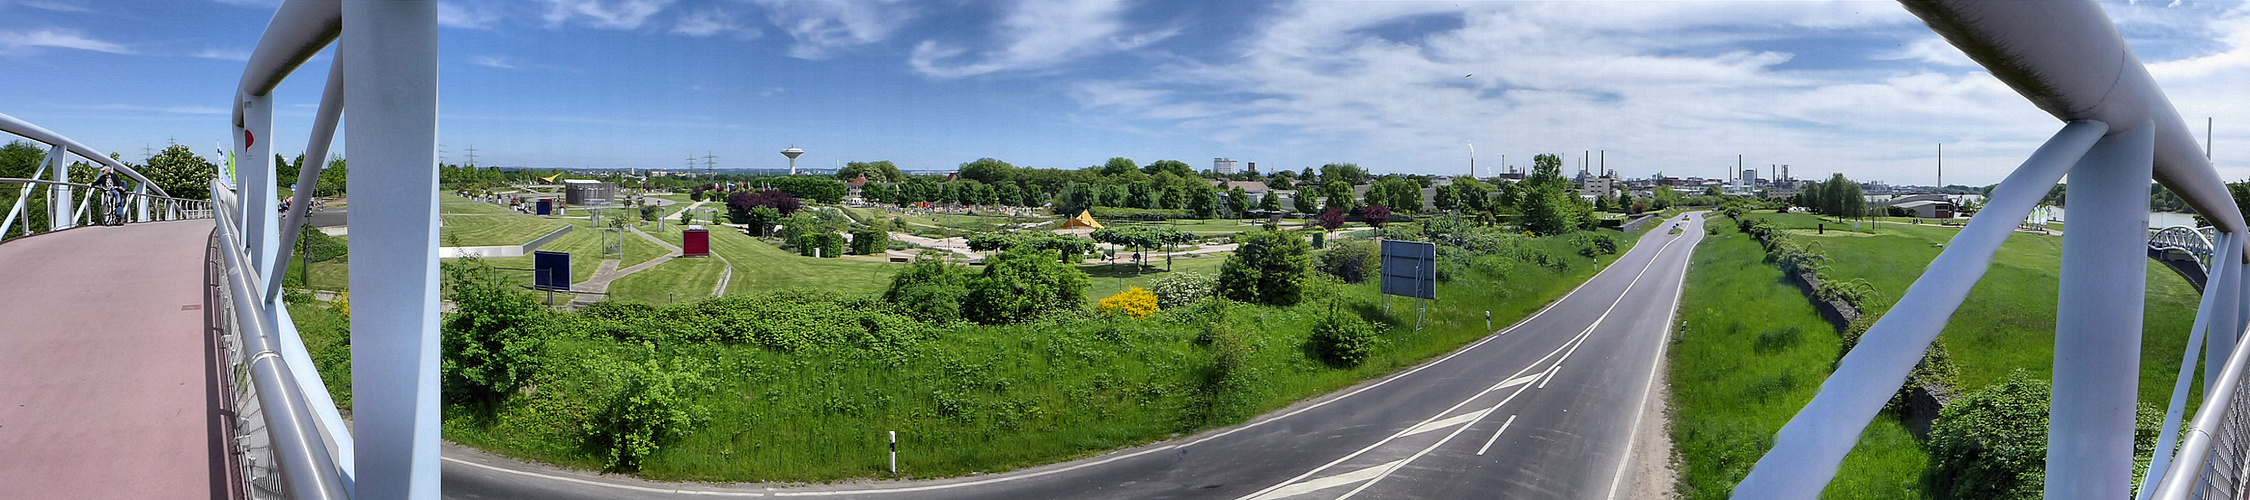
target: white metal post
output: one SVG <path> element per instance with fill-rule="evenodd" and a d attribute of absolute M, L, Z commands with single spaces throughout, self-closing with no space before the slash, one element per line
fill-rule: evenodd
<path fill-rule="evenodd" d="M 135 197 L 135 222 L 144 222 L 149 221 L 149 199 L 147 196 L 147 187 L 146 182 L 137 183 L 134 191 Z"/>
<path fill-rule="evenodd" d="M 276 177 L 272 157 L 272 95 L 242 97 L 246 102 L 243 111 L 245 140 L 237 149 L 236 164 L 238 199 L 244 213 L 243 223 L 246 251 L 251 266 L 262 275 L 269 272 L 268 262 L 278 246 L 272 231 L 279 226 L 276 215 L 277 201 Z"/>
<path fill-rule="evenodd" d="M 69 228 L 73 219 L 71 200 L 72 196 L 71 187 L 66 185 L 49 185 L 49 213 L 50 231 Z M 68 174 L 67 149 L 61 143 L 52 147 L 47 158 L 50 165 L 50 180 L 61 182 L 68 182 Z"/>
<path fill-rule="evenodd" d="M 2155 126 L 2145 121 L 2103 137 L 2071 168 L 2069 202 L 2073 209 L 2063 245 L 2044 497 L 2051 499 L 2124 498 L 2131 496 L 2134 434 L 2146 279 L 2145 253 Z"/>
<path fill-rule="evenodd" d="M 2230 272 L 2223 275 L 2209 277 L 2205 287 L 2206 293 L 2222 298 L 2213 307 L 2213 315 L 2204 349 L 2204 387 L 2208 388 L 2215 384 L 2220 373 L 2219 367 L 2223 367 L 2236 349 L 2244 306 L 2238 296 L 2226 292 L 2241 290 L 2244 282 L 2238 272 Z M 2214 263 L 2227 256 L 2221 254 L 2214 256 Z M 2230 260 L 2240 261 L 2239 257 Z"/>
<path fill-rule="evenodd" d="M 350 272 L 354 298 L 353 333 L 356 465 L 355 498 L 362 500 L 437 499 L 440 491 L 439 428 L 437 202 L 436 144 L 438 89 L 438 32 L 436 3 L 423 1 L 345 2 L 338 57 L 345 58 L 348 111 L 345 131 L 353 165 L 346 177 L 352 189 L 353 226 Z"/>

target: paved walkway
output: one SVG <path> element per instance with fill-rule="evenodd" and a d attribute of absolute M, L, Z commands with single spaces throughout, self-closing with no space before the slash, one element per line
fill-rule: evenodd
<path fill-rule="evenodd" d="M 621 261 L 617 259 L 605 259 L 598 270 L 587 281 L 572 285 L 573 291 L 593 293 L 580 293 L 574 297 L 570 305 L 574 308 L 583 307 L 606 299 L 607 295 L 597 295 L 606 292 L 609 285 L 616 280 L 659 265 L 681 255 L 683 249 L 653 236 L 635 227 L 627 227 L 628 231 L 667 249 L 666 254 L 630 267 L 619 268 Z M 721 295 L 731 277 L 731 264 L 723 273 L 713 296 Z"/>
<path fill-rule="evenodd" d="M 224 444 L 213 432 L 226 417 L 216 414 L 215 377 L 205 333 L 205 272 L 206 250 L 213 226 L 209 219 L 73 229 L 0 243 L 0 400 L 0 486 L 0 497 L 59 499 L 82 498 L 209 498 L 225 494 L 225 469 L 213 466 L 214 449 Z"/>

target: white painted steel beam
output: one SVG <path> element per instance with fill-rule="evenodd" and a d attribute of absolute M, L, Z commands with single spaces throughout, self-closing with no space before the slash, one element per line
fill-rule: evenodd
<path fill-rule="evenodd" d="M 349 70 L 344 85 L 352 109 L 346 117 L 345 137 L 353 156 L 347 179 L 353 190 L 350 276 L 354 294 L 353 333 L 356 466 L 355 498 L 367 500 L 438 499 L 440 489 L 438 331 L 438 213 L 436 155 L 439 41 L 435 2 L 402 1 L 345 3 L 343 29 L 338 55 Z"/>
<path fill-rule="evenodd" d="M 2062 252 L 2044 494 L 2047 499 L 2124 498 L 2131 497 L 2140 354 L 2146 294 L 2146 243 L 2155 128 L 2146 120 L 2128 129 L 2113 133 L 2096 143 L 2071 170 L 2068 198 L 2072 213 Z"/>
<path fill-rule="evenodd" d="M 245 96 L 237 111 L 245 120 L 236 131 L 236 185 L 239 192 L 238 202 L 243 212 L 242 224 L 249 264 L 260 275 L 271 274 L 270 260 L 278 247 L 274 230 L 278 227 L 276 174 L 272 150 L 272 96 Z"/>
<path fill-rule="evenodd" d="M 1868 424 L 1899 387 L 1986 270 L 1996 252 L 2035 205 L 2109 129 L 2099 121 L 2071 121 L 1992 191 L 1990 201 L 1931 263 L 1887 315 L 1877 321 L 1823 383 L 1817 396 L 1776 435 L 1774 447 L 1763 457 L 1734 491 L 1734 499 L 1817 498 Z M 2138 245 L 2145 234 L 2132 239 Z"/>
<path fill-rule="evenodd" d="M 72 226 L 71 185 L 48 185 L 49 196 L 48 200 L 50 231 L 66 229 Z M 69 182 L 66 146 L 58 144 L 52 147 L 46 158 L 51 178 L 49 180 L 57 182 Z"/>
<path fill-rule="evenodd" d="M 2236 259 L 2215 259 L 2180 363 L 2175 385 L 2170 397 L 2152 462 L 2142 472 L 2142 485 L 2135 498 L 2145 500 L 2159 487 L 2164 472 L 2168 470 L 2174 458 L 2171 452 L 2179 442 L 2180 422 L 2195 379 L 2198 356 L 2213 326 L 2224 329 L 2224 323 L 2217 318 L 2216 310 L 2223 301 L 2233 301 L 2234 297 L 2224 285 L 2224 277 L 2236 274 L 2242 266 Z M 2219 255 L 2233 255 L 2244 241 L 2240 233 L 2220 233 L 2214 250 Z M 2208 381 L 2203 387 L 2211 387 Z"/>
<path fill-rule="evenodd" d="M 333 142 L 334 133 L 344 107 L 342 57 L 335 57 L 333 61 L 313 126 L 312 134 L 297 173 L 298 188 L 293 191 L 289 212 L 280 225 L 281 245 L 273 259 L 271 269 L 282 269 L 287 263 L 304 226 L 313 192 L 306 182 L 316 184 L 327 158 L 329 148 Z M 286 272 L 269 273 L 266 302 L 276 302 Z"/>
<path fill-rule="evenodd" d="M 2062 2 L 1991 2 L 1948 0 L 1944 1 L 1901 1 L 1903 6 L 1964 53 L 2043 110 L 2063 121 L 2092 120 L 2113 124 L 2134 124 L 2155 121 L 2154 178 L 2177 194 L 2222 232 L 2243 232 L 2246 224 L 2228 191 L 2172 105 L 2099 5 L 2090 1 Z"/>

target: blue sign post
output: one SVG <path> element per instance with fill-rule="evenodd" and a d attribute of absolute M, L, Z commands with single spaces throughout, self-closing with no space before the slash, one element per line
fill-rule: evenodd
<path fill-rule="evenodd" d="M 1389 311 L 1389 295 L 1414 297 L 1416 301 L 1416 330 L 1420 330 L 1427 311 L 1423 299 L 1435 300 L 1436 268 L 1435 245 L 1429 242 L 1383 240 L 1381 250 L 1381 286 L 1385 310 Z"/>

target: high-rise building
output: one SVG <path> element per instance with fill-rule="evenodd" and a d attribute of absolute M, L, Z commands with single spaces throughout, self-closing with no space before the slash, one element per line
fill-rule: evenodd
<path fill-rule="evenodd" d="M 1214 170 L 1218 173 L 1224 175 L 1231 175 L 1236 173 L 1237 161 L 1229 158 L 1214 158 Z"/>

